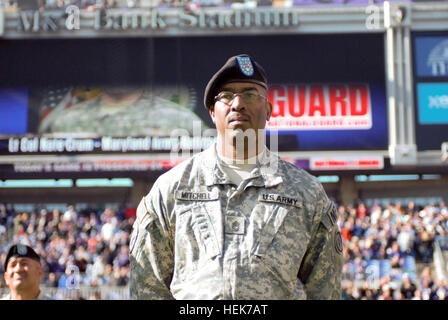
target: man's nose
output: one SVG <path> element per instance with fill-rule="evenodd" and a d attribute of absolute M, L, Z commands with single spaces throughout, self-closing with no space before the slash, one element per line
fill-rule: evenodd
<path fill-rule="evenodd" d="M 237 111 L 241 110 L 245 108 L 244 102 L 241 96 L 239 95 L 236 95 L 231 103 L 231 107 L 233 111 Z"/>

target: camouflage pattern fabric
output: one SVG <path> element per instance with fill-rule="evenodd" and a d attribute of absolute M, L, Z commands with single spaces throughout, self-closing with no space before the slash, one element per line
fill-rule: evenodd
<path fill-rule="evenodd" d="M 179 128 L 184 129 L 191 134 L 193 131 L 193 124 L 195 121 L 201 123 L 202 127 L 207 127 L 195 113 L 186 107 L 161 97 L 145 93 L 138 101 L 130 105 L 114 105 L 115 112 L 103 112 L 106 106 L 101 104 L 101 96 L 88 101 L 79 103 L 67 109 L 54 110 L 45 121 L 45 124 L 41 125 L 40 133 L 73 133 L 88 134 L 104 136 L 128 136 L 151 135 L 162 135 L 169 136 L 173 130 Z"/>
<path fill-rule="evenodd" d="M 335 207 L 316 178 L 268 151 L 246 179 L 238 186 L 232 185 L 222 169 L 213 144 L 210 148 L 183 162 L 158 178 L 148 195 L 141 200 L 137 210 L 137 217 L 131 237 L 130 250 L 131 271 L 130 294 L 132 299 L 242 299 L 258 299 L 262 300 L 287 299 L 341 299 L 342 245 Z"/>

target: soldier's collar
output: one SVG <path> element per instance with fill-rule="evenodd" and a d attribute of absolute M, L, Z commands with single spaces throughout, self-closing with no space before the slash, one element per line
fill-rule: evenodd
<path fill-rule="evenodd" d="M 283 181 L 282 177 L 278 174 L 279 166 L 279 157 L 271 152 L 265 146 L 265 150 L 256 167 L 252 171 L 250 179 L 254 179 L 261 180 L 265 187 L 272 187 L 282 183 Z M 216 141 L 204 152 L 203 165 L 208 172 L 205 176 L 205 181 L 207 186 L 213 186 L 211 185 L 231 183 L 231 182 L 220 166 L 220 160 L 217 154 L 216 145 Z M 262 186 L 258 182 L 256 185 Z"/>

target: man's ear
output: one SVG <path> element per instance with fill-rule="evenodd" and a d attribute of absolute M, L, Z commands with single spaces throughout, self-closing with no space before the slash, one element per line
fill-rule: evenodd
<path fill-rule="evenodd" d="M 9 278 L 6 272 L 2 275 L 4 276 L 4 280 L 6 285 L 9 286 L 9 281 L 8 280 Z"/>
<path fill-rule="evenodd" d="M 213 123 L 216 124 L 215 119 L 215 117 L 214 106 L 210 106 L 209 109 L 209 113 L 211 117 Z"/>
<path fill-rule="evenodd" d="M 267 100 L 266 107 L 266 111 L 267 115 L 266 120 L 268 121 L 270 119 L 272 112 L 272 104 L 268 101 Z"/>
<path fill-rule="evenodd" d="M 44 275 L 44 271 L 43 268 L 40 264 L 39 262 L 39 265 L 38 272 L 40 280 Z"/>

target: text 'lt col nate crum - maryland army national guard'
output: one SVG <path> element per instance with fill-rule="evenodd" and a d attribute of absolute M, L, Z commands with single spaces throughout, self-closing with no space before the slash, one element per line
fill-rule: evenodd
<path fill-rule="evenodd" d="M 339 299 L 341 294 L 342 244 L 335 207 L 316 178 L 279 157 L 266 148 L 263 134 L 257 134 L 255 143 L 237 144 L 238 136 L 247 131 L 263 132 L 273 107 L 267 100 L 267 79 L 264 69 L 248 55 L 238 55 L 230 58 L 210 80 L 205 90 L 204 103 L 217 129 L 217 141 L 208 149 L 184 161 L 158 178 L 149 193 L 140 202 L 130 244 L 130 259 L 131 263 L 130 292 L 132 299 L 245 299 L 271 300 L 276 299 Z"/>

